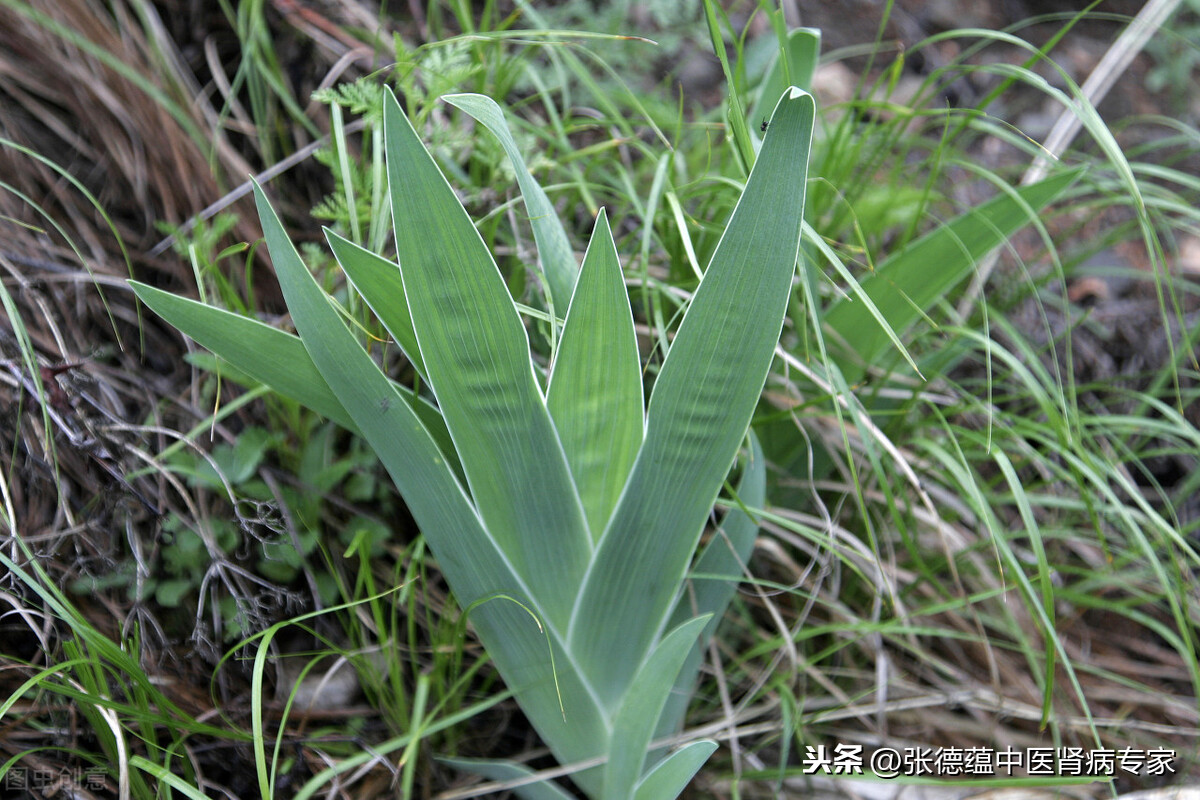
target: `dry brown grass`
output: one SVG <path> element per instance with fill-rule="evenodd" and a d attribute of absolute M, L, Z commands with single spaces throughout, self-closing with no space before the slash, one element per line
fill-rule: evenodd
<path fill-rule="evenodd" d="M 221 177 L 247 175 L 251 165 L 227 142 L 209 96 L 202 90 L 149 5 L 126 2 L 110 4 L 89 0 L 38 0 L 30 5 L 45 18 L 39 20 L 7 8 L 0 10 L 0 30 L 4 38 L 0 54 L 0 128 L 8 138 L 50 159 L 94 191 L 102 207 L 111 211 L 122 235 L 135 246 L 157 236 L 155 221 L 180 223 L 220 195 Z M 3 153 L 5 171 L 14 184 L 59 221 L 68 220 L 93 259 L 113 248 L 96 230 L 96 211 L 52 169 L 6 149 Z M 0 207 L 9 216 L 40 226 L 25 204 L 5 192 Z M 210 150 L 215 147 L 215 170 L 209 166 Z M 136 12 L 146 15 L 140 23 Z"/>
<path fill-rule="evenodd" d="M 186 285 L 188 265 L 176 257 L 150 259 L 143 252 L 157 236 L 156 222 L 181 223 L 220 192 L 220 176 L 247 172 L 247 162 L 218 136 L 216 169 L 209 167 L 207 135 L 214 114 L 157 21 L 139 24 L 133 3 L 108 4 L 91 0 L 40 0 L 31 5 L 41 19 L 0 8 L 0 133 L 14 144 L 0 148 L 0 170 L 11 189 L 0 193 L 0 273 L 31 343 L 50 402 L 39 408 L 33 376 L 23 367 L 12 325 L 0 330 L 3 364 L 0 404 L 10 424 L 3 426 L 4 468 L 15 467 L 18 514 L 30 539 L 52 552 L 58 547 L 42 539 L 109 518 L 84 509 L 95 504 L 118 505 L 128 499 L 147 513 L 156 508 L 154 485 L 129 486 L 120 476 L 136 467 L 129 435 L 116 432 L 123 426 L 138 424 L 151 415 L 161 398 L 177 392 L 151 376 L 173 371 L 162 367 L 178 362 L 179 341 L 143 324 L 122 279 L 131 269 L 153 281 Z M 74 536 L 74 546 L 86 551 L 108 537 Z M 111 228 L 96 206 L 108 212 Z"/>
<path fill-rule="evenodd" d="M 238 108 L 223 118 L 220 111 L 238 53 L 237 38 L 213 3 L 76 0 L 30 0 L 31 15 L 0 5 L 0 138 L 0 239 L 0 276 L 13 308 L 0 311 L 0 470 L 7 478 L 20 535 L 59 587 L 83 576 L 105 577 L 131 561 L 146 575 L 161 556 L 161 520 L 170 513 L 204 531 L 207 519 L 229 515 L 227 500 L 192 488 L 154 463 L 158 454 L 211 411 L 202 407 L 195 371 L 183 362 L 184 341 L 137 305 L 124 280 L 131 273 L 148 282 L 195 294 L 195 279 L 188 261 L 169 249 L 154 255 L 151 248 L 167 235 L 158 225 L 180 226 L 265 166 Z M 169 622 L 121 589 L 71 597 L 93 625 L 117 642 L 138 631 L 144 663 L 178 704 L 199 719 L 217 714 L 210 688 L 221 635 L 208 624 L 190 644 L 187 620 Z M 41 665 L 72 633 L 62 622 L 39 616 L 0 619 L 0 697 L 8 697 L 31 673 L 8 659 Z M 48 710 L 24 702 L 13 708 L 0 729 L 0 761 L 48 741 L 36 726 L 22 723 Z M 270 603 L 273 591 L 218 557 L 213 563 L 212 586 L 254 602 Z M 260 236 L 248 201 L 229 205 L 240 221 L 223 244 Z M 234 669 L 217 675 L 217 695 L 228 698 L 240 690 L 241 673 Z M 224 751 L 217 757 L 234 772 L 253 773 L 241 754 Z M 217 441 L 231 441 L 244 418 L 213 427 Z M 25 588 L 4 575 L 2 590 L 11 603 L 25 594 Z M 177 45 L 181 32 L 205 37 L 191 46 L 190 64 Z M 3 531 L 3 551 L 23 563 L 13 540 Z M 310 66 L 327 72 L 333 60 L 321 51 Z M 35 756 L 25 768 L 62 765 Z M 197 644 L 206 658 L 184 658 Z"/>

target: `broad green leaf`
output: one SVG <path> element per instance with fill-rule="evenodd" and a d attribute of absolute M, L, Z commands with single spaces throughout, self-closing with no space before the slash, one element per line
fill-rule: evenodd
<path fill-rule="evenodd" d="M 599 545 L 571 621 L 568 640 L 608 704 L 626 683 L 655 639 L 662 635 L 708 514 L 735 457 L 762 390 L 781 331 L 797 259 L 815 107 L 811 95 L 793 87 L 781 98 L 746 186 L 680 326 L 653 389 L 647 413 L 645 439 L 621 498 Z"/>
<path fill-rule="evenodd" d="M 131 280 L 130 285 L 138 298 L 163 319 L 205 348 L 214 352 L 241 372 L 353 431 L 358 431 L 352 420 L 312 361 L 299 338 L 255 320 Z"/>
<path fill-rule="evenodd" d="M 326 228 L 326 238 L 340 266 L 421 376 L 425 378 L 425 371 L 412 323 L 399 266 Z"/>
<path fill-rule="evenodd" d="M 717 748 L 717 743 L 707 740 L 703 740 L 688 744 L 669 755 L 648 772 L 639 784 L 633 796 L 634 800 L 665 800 L 678 797 L 700 768 Z"/>
<path fill-rule="evenodd" d="M 623 800 L 630 797 L 640 777 L 648 746 L 667 698 L 684 662 L 711 615 L 707 615 L 686 621 L 666 635 L 639 669 L 615 716 L 604 774 L 604 800 Z"/>
<path fill-rule="evenodd" d="M 1053 201 L 1079 178 L 1083 169 L 1066 171 L 1040 182 L 1001 194 L 915 241 L 898 253 L 878 265 L 874 273 L 860 281 L 861 290 L 854 297 L 836 299 L 824 315 L 824 322 L 844 348 L 834 345 L 833 353 L 847 383 L 854 384 L 862 378 L 868 365 L 878 364 L 888 349 L 890 337 L 859 294 L 864 294 L 876 307 L 878 314 L 898 335 L 914 323 L 938 300 L 968 276 L 978 261 L 1031 220 L 1031 216 Z"/>
<path fill-rule="evenodd" d="M 726 515 L 718 529 L 693 565 L 688 585 L 678 600 L 669 627 L 674 627 L 694 616 L 708 614 L 714 615 L 685 661 L 658 725 L 658 734 L 665 735 L 677 732 L 682 724 L 708 642 L 713 635 L 742 578 L 744 566 L 750 558 L 758 530 L 758 522 L 739 507 L 733 507 Z M 750 454 L 737 488 L 737 498 L 745 508 L 760 509 L 765 506 L 766 474 L 766 461 L 757 437 L 750 431 Z"/>
<path fill-rule="evenodd" d="M 598 537 L 609 519 L 641 444 L 644 412 L 640 362 L 630 304 L 604 209 L 600 210 L 567 316 L 548 387 L 547 403 L 575 479 L 593 537 Z"/>
<path fill-rule="evenodd" d="M 569 240 L 556 212 L 544 191 L 529 171 L 506 122 L 502 109 L 492 98 L 477 94 L 453 94 L 442 96 L 443 100 L 459 108 L 480 122 L 496 136 L 512 163 L 531 223 L 546 286 L 549 291 L 557 316 L 562 317 L 570 300 L 579 271 Z"/>
<path fill-rule="evenodd" d="M 358 428 L 327 383 L 298 337 L 235 313 L 171 294 L 135 281 L 129 281 L 140 300 L 170 324 L 250 377 L 356 433 Z M 401 398 L 419 417 L 454 470 L 459 468 L 450 437 L 438 409 L 405 387 L 393 384 Z"/>
<path fill-rule="evenodd" d="M 462 462 L 472 496 L 489 533 L 506 554 L 553 623 L 565 624 L 591 553 L 592 542 L 567 461 L 534 374 L 526 331 L 500 274 L 476 228 L 389 90 L 384 99 L 385 147 L 398 259 L 416 336 L 429 381 Z"/>
<path fill-rule="evenodd" d="M 286 300 L 305 347 L 319 371 L 388 470 L 462 606 L 474 608 L 470 615 L 482 642 L 537 729 L 562 761 L 593 755 L 597 742 L 607 741 L 608 728 L 578 666 L 561 643 L 565 640 L 538 593 L 529 586 L 506 551 L 486 528 L 425 427 L 355 339 L 299 257 L 258 185 L 254 191 L 264 233 Z"/>
<path fill-rule="evenodd" d="M 510 761 L 439 757 L 438 761 L 465 772 L 477 774 L 494 781 L 507 781 L 528 777 L 535 774 L 533 770 L 522 764 Z M 543 781 L 516 787 L 508 790 L 523 800 L 571 800 L 572 796 L 556 785 L 547 781 Z"/>
<path fill-rule="evenodd" d="M 760 119 L 765 115 L 770 103 L 775 101 L 790 84 L 811 92 L 812 81 L 819 61 L 821 38 L 821 31 L 815 28 L 800 27 L 789 31 L 787 38 L 787 48 L 783 53 L 786 57 L 786 70 L 784 60 L 777 55 L 759 93 L 749 118 L 752 133 L 759 132 Z"/>
<path fill-rule="evenodd" d="M 248 388 L 252 389 L 263 384 L 227 361 L 206 350 L 195 350 L 184 354 L 183 360 L 190 365 Z"/>

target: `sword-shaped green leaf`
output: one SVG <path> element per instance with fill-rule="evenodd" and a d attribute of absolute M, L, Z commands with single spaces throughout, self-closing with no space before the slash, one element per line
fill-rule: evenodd
<path fill-rule="evenodd" d="M 625 800 L 631 796 L 640 778 L 648 747 L 663 707 L 685 660 L 711 615 L 707 615 L 686 621 L 666 635 L 639 668 L 613 720 L 613 728 L 604 775 L 604 800 Z"/>
<path fill-rule="evenodd" d="M 680 671 L 675 687 L 660 718 L 657 731 L 660 736 L 675 733 L 681 727 L 703 658 L 704 652 L 734 594 L 753 549 L 759 524 L 739 506 L 729 510 L 717 531 L 696 560 L 691 570 L 692 576 L 676 604 L 669 627 L 675 627 L 694 616 L 708 614 L 713 617 L 701 634 Z M 766 504 L 766 462 L 757 438 L 752 431 L 749 435 L 750 453 L 737 488 L 737 498 L 746 509 L 762 509 Z"/>
<path fill-rule="evenodd" d="M 789 85 L 795 85 L 809 92 L 819 62 L 821 39 L 821 29 L 801 27 L 788 32 L 786 49 L 780 49 L 758 94 L 749 117 L 751 133 L 760 134 L 759 119 Z"/>
<path fill-rule="evenodd" d="M 677 798 L 695 774 L 716 749 L 717 743 L 707 740 L 701 740 L 689 744 L 670 754 L 651 769 L 640 782 L 633 796 L 634 800 L 660 800 L 660 798 Z"/>
<path fill-rule="evenodd" d="M 135 281 L 129 281 L 133 290 L 148 307 L 179 330 L 248 376 L 356 433 L 359 429 L 327 383 L 298 337 L 229 311 L 177 296 Z M 438 409 L 403 386 L 393 385 L 401 398 L 418 416 L 453 470 L 461 470 L 450 437 Z"/>
<path fill-rule="evenodd" d="M 357 342 L 301 260 L 260 188 L 255 186 L 255 196 L 266 240 L 288 305 L 304 345 L 318 369 L 390 473 L 462 606 L 470 608 L 476 630 L 510 688 L 516 692 L 525 711 L 559 758 L 569 760 L 593 755 L 597 742 L 606 742 L 609 728 L 571 653 L 563 647 L 564 637 L 536 589 L 526 581 L 510 555 L 486 527 L 418 417 L 401 398 L 393 384 Z"/>
<path fill-rule="evenodd" d="M 141 301 L 171 325 L 245 374 L 350 430 L 358 432 L 351 418 L 319 372 L 298 337 L 235 313 L 163 291 L 136 281 L 130 281 L 130 286 Z"/>
<path fill-rule="evenodd" d="M 1082 168 L 1063 172 L 1040 182 L 1004 193 L 970 210 L 949 223 L 938 227 L 877 266 L 875 272 L 860 281 L 861 292 L 873 302 L 878 312 L 897 335 L 918 320 L 937 300 L 958 285 L 984 256 L 998 246 L 1074 183 L 1082 173 Z M 854 296 L 838 298 L 824 314 L 824 322 L 845 345 L 834 349 L 834 358 L 849 385 L 862 379 L 868 365 L 878 364 L 889 348 L 890 337 L 856 291 Z"/>
<path fill-rule="evenodd" d="M 534 374 L 526 331 L 500 274 L 478 231 L 389 90 L 384 99 L 385 147 L 398 259 L 416 336 L 429 381 L 462 462 L 472 496 L 487 528 L 555 624 L 565 624 L 593 546 L 567 461 Z"/>
<path fill-rule="evenodd" d="M 572 295 L 579 269 L 567 236 L 555 210 L 544 191 L 529 171 L 512 135 L 501 109 L 492 98 L 477 94 L 455 94 L 443 96 L 443 100 L 463 110 L 484 125 L 496 136 L 512 163 L 531 224 L 545 281 L 557 315 L 562 318 Z"/>
<path fill-rule="evenodd" d="M 405 294 L 401 273 L 398 265 L 346 239 L 326 228 L 326 238 L 337 261 L 349 278 L 421 376 L 426 378 L 423 360 L 420 354 Z"/>
<path fill-rule="evenodd" d="M 647 413 L 645 439 L 616 510 L 601 540 L 571 621 L 568 641 L 607 702 L 629 682 L 643 655 L 663 633 L 707 517 L 743 439 L 763 386 L 781 330 L 797 259 L 815 109 L 811 95 L 793 87 L 781 98 L 746 186 L 689 307 L 654 386 Z"/>
<path fill-rule="evenodd" d="M 602 533 L 628 476 L 642 440 L 644 410 L 640 363 L 631 309 L 615 247 L 604 209 L 600 210 L 567 316 L 548 387 L 547 403 L 560 437 L 594 537 Z"/>

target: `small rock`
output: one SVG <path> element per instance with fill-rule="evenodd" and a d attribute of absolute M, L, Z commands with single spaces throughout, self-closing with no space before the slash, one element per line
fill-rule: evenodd
<path fill-rule="evenodd" d="M 816 99 L 820 108 L 827 108 L 839 104 L 846 103 L 853 99 L 858 79 L 857 75 L 841 62 L 833 62 L 819 66 L 814 76 L 812 84 L 812 93 Z"/>
<path fill-rule="evenodd" d="M 1178 271 L 1188 275 L 1200 275 L 1200 238 L 1193 236 L 1186 236 L 1181 238 L 1176 265 Z"/>

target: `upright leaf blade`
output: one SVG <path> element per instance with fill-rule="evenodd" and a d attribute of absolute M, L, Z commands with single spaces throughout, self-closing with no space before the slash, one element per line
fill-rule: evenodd
<path fill-rule="evenodd" d="M 477 230 L 389 90 L 384 101 L 385 148 L 398 257 L 414 328 L 430 383 L 458 451 L 475 503 L 488 529 L 556 624 L 565 624 L 593 546 L 567 461 L 534 375 L 527 334 L 495 264 Z"/>
<path fill-rule="evenodd" d="M 506 570 L 502 557 L 489 563 L 478 560 L 498 551 L 420 419 L 401 401 L 395 387 L 359 345 L 299 257 L 260 188 L 255 185 L 255 197 L 269 250 L 288 305 L 311 359 L 367 440 L 371 442 L 408 503 L 411 511 L 426 533 L 448 529 L 456 531 L 452 538 L 433 534 L 432 539 L 445 538 L 455 546 L 446 559 L 452 567 L 461 563 L 476 563 L 458 594 L 465 605 L 500 591 L 521 592 L 520 582 Z"/>
<path fill-rule="evenodd" d="M 608 701 L 626 684 L 657 636 L 661 635 L 705 521 L 742 440 L 765 381 L 782 326 L 797 257 L 815 109 L 811 95 L 793 87 L 780 99 L 756 164 L 666 358 L 649 402 L 645 439 L 624 492 L 598 548 L 569 629 L 569 642 Z"/>
<path fill-rule="evenodd" d="M 669 626 L 674 627 L 697 615 L 712 615 L 712 619 L 701 634 L 680 671 L 675 687 L 660 718 L 658 733 L 663 736 L 675 732 L 681 727 L 703 658 L 704 649 L 714 633 L 736 590 L 744 567 L 751 555 L 759 526 L 757 522 L 738 506 L 729 510 L 718 530 L 695 561 L 689 585 L 677 601 Z M 752 431 L 749 435 L 750 453 L 737 488 L 737 496 L 742 505 L 750 509 L 764 508 L 766 499 L 766 461 L 757 438 Z"/>
<path fill-rule="evenodd" d="M 523 157 L 514 140 L 501 108 L 492 98 L 477 94 L 453 94 L 442 96 L 443 100 L 463 110 L 485 126 L 496 136 L 512 163 L 530 220 L 545 280 L 558 316 L 563 316 L 572 296 L 579 269 L 567 236 L 555 210 L 544 191 L 529 171 Z"/>
<path fill-rule="evenodd" d="M 567 315 L 548 390 L 546 401 L 575 479 L 593 537 L 598 537 L 609 519 L 641 444 L 644 412 L 640 364 L 631 309 L 615 247 L 604 209 L 600 211 Z"/>
<path fill-rule="evenodd" d="M 640 667 L 615 716 L 604 777 L 604 800 L 624 800 L 631 796 L 640 777 L 650 739 L 671 689 L 688 654 L 700 633 L 711 617 L 706 615 L 688 621 L 673 630 L 663 639 Z"/>
<path fill-rule="evenodd" d="M 878 265 L 874 273 L 860 282 L 861 292 L 873 302 L 879 314 L 896 333 L 901 333 L 920 318 L 937 300 L 965 279 L 980 259 L 1031 220 L 1031 215 L 1049 204 L 1076 181 L 1082 173 L 1082 168 L 1063 172 L 1040 182 L 1001 194 L 915 241 L 899 253 Z M 835 360 L 848 384 L 857 383 L 865 373 L 867 365 L 877 364 L 887 351 L 890 340 L 883 327 L 860 296 L 838 298 L 824 314 L 824 323 L 844 345 L 833 349 Z"/>
<path fill-rule="evenodd" d="M 785 48 L 781 48 L 763 83 L 750 115 L 750 127 L 752 132 L 759 132 L 758 120 L 766 111 L 771 103 L 791 84 L 810 92 L 813 78 L 819 62 L 821 39 L 821 29 L 801 27 L 788 32 Z"/>
<path fill-rule="evenodd" d="M 325 229 L 326 238 L 340 266 L 421 376 L 426 377 L 425 372 L 404 290 L 402 276 L 398 265 L 342 237 L 329 229 Z"/>
<path fill-rule="evenodd" d="M 286 300 L 306 348 L 320 372 L 388 470 L 427 539 L 441 569 L 464 608 L 474 606 L 471 617 L 482 640 L 509 687 L 517 693 L 528 715 L 558 757 L 568 761 L 594 754 L 594 742 L 606 742 L 609 728 L 582 673 L 563 644 L 565 639 L 539 594 L 526 582 L 508 554 L 486 528 L 420 420 L 402 400 L 395 387 L 353 337 L 299 257 L 258 185 L 254 191 L 266 239 Z M 520 598 L 525 608 L 505 598 Z M 544 628 L 529 618 L 532 612 Z M 563 666 L 554 673 L 554 662 Z"/>
<path fill-rule="evenodd" d="M 700 768 L 716 749 L 717 743 L 706 740 L 691 743 L 670 754 L 651 769 L 640 782 L 633 796 L 634 800 L 662 800 L 678 797 Z"/>

